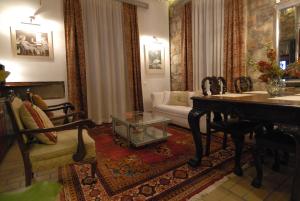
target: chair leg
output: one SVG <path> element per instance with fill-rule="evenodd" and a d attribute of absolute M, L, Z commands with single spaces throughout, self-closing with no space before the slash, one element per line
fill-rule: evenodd
<path fill-rule="evenodd" d="M 255 166 L 257 173 L 256 177 L 252 180 L 252 186 L 256 188 L 260 188 L 262 184 L 263 173 L 262 162 L 262 156 L 261 158 L 262 152 L 262 148 L 257 145 L 255 145 L 253 149 L 253 154 Z"/>
<path fill-rule="evenodd" d="M 241 157 L 243 149 L 244 143 L 244 134 L 240 133 L 236 132 L 238 133 L 233 132 L 232 135 L 233 141 L 235 145 L 235 164 L 234 173 L 238 176 L 243 176 L 243 171 L 241 167 Z"/>
<path fill-rule="evenodd" d="M 33 176 L 33 174 L 31 170 L 31 168 L 25 168 L 25 185 L 26 187 L 31 185 Z"/>
<path fill-rule="evenodd" d="M 289 153 L 285 151 L 283 154 L 283 156 L 281 160 L 280 159 L 281 164 L 286 165 L 288 165 L 289 161 Z"/>
<path fill-rule="evenodd" d="M 281 171 L 280 170 L 280 158 L 278 150 L 274 150 L 274 163 L 272 167 L 272 171 L 273 170 L 277 172 Z"/>
<path fill-rule="evenodd" d="M 223 145 L 223 149 L 226 149 L 227 145 L 227 134 L 228 134 L 225 130 L 224 132 L 224 136 Z"/>
<path fill-rule="evenodd" d="M 96 175 L 97 164 L 97 160 L 96 160 L 92 162 L 91 165 L 91 175 L 94 179 Z"/>
<path fill-rule="evenodd" d="M 211 138 L 211 134 L 210 121 L 211 117 L 209 113 L 207 116 L 206 123 L 207 127 L 206 125 L 207 129 L 206 134 L 206 143 L 205 150 L 206 148 L 205 152 L 205 155 L 208 156 L 210 155 L 210 150 Z"/>
<path fill-rule="evenodd" d="M 250 132 L 250 139 L 253 139 L 254 132 Z"/>

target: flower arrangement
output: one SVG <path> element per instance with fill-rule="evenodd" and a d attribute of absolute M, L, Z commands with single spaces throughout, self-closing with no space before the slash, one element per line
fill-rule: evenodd
<path fill-rule="evenodd" d="M 285 74 L 284 70 L 281 69 L 278 64 L 276 60 L 276 51 L 273 49 L 269 47 L 266 47 L 266 51 L 267 61 L 263 60 L 260 61 L 254 64 L 261 73 L 262 73 L 259 78 L 262 82 L 268 82 L 271 80 L 278 79 L 282 78 Z"/>
<path fill-rule="evenodd" d="M 10 72 L 9 71 L 5 71 L 5 69 L 4 65 L 0 64 L 0 84 L 6 83 L 5 82 L 6 78 L 9 76 Z"/>
<path fill-rule="evenodd" d="M 285 75 L 284 75 L 285 77 L 294 78 L 300 78 L 300 59 L 297 59 L 299 60 L 295 62 L 288 65 L 285 71 Z"/>

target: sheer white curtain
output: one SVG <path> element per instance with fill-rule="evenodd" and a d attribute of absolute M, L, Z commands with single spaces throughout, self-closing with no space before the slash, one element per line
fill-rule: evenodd
<path fill-rule="evenodd" d="M 201 82 L 204 77 L 209 76 L 223 76 L 223 48 L 224 38 L 223 40 L 224 32 L 224 0 L 192 0 L 192 19 L 193 51 L 193 80 L 194 90 L 201 90 Z"/>
<path fill-rule="evenodd" d="M 126 89 L 124 60 L 123 43 L 122 18 L 122 3 L 112 0 L 82 0 L 83 18 L 85 34 L 86 57 L 87 61 L 87 76 L 88 102 L 89 116 L 98 124 L 111 121 L 111 114 L 122 112 L 126 112 Z"/>

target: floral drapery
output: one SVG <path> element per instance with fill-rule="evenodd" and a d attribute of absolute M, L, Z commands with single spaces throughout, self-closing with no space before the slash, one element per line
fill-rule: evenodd
<path fill-rule="evenodd" d="M 128 89 L 129 99 L 132 104 L 132 108 L 137 111 L 143 111 L 144 107 L 143 106 L 143 100 L 141 80 L 141 73 L 140 50 L 139 33 L 137 15 L 137 10 L 136 6 L 127 3 L 123 3 L 123 29 L 125 58 L 125 62 L 127 69 L 127 75 Z"/>
<path fill-rule="evenodd" d="M 186 4 L 185 4 L 183 9 L 182 26 L 182 42 L 181 46 L 182 46 L 181 50 L 182 62 L 182 69 L 184 69 L 184 78 L 183 82 L 185 82 L 185 90 L 192 91 L 193 91 L 193 68 L 192 41 L 192 3 L 191 1 Z"/>
<path fill-rule="evenodd" d="M 64 10 L 65 33 L 66 47 L 67 72 L 68 80 L 68 91 L 69 101 L 73 103 L 77 110 L 84 111 L 87 116 L 87 97 L 86 74 L 85 52 L 84 43 L 84 38 L 82 18 L 82 12 L 80 0 L 63 0 Z"/>
<path fill-rule="evenodd" d="M 225 0 L 224 25 L 224 76 L 227 81 L 228 89 L 233 92 L 234 88 L 234 84 L 233 82 L 234 78 L 239 77 L 245 74 L 245 31 L 244 27 L 245 23 L 244 14 L 244 1 L 240 0 Z"/>

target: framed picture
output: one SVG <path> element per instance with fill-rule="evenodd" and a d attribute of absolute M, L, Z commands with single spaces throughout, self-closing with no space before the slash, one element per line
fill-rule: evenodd
<path fill-rule="evenodd" d="M 165 71 L 165 52 L 163 44 L 147 44 L 149 45 L 145 45 L 145 64 L 146 72 L 150 74 L 164 73 Z"/>
<path fill-rule="evenodd" d="M 34 25 L 23 25 L 25 26 L 15 27 L 11 27 L 11 37 L 13 54 L 17 57 L 29 58 L 40 59 L 53 59 L 52 31 L 46 31 L 39 28 L 41 27 Z"/>

